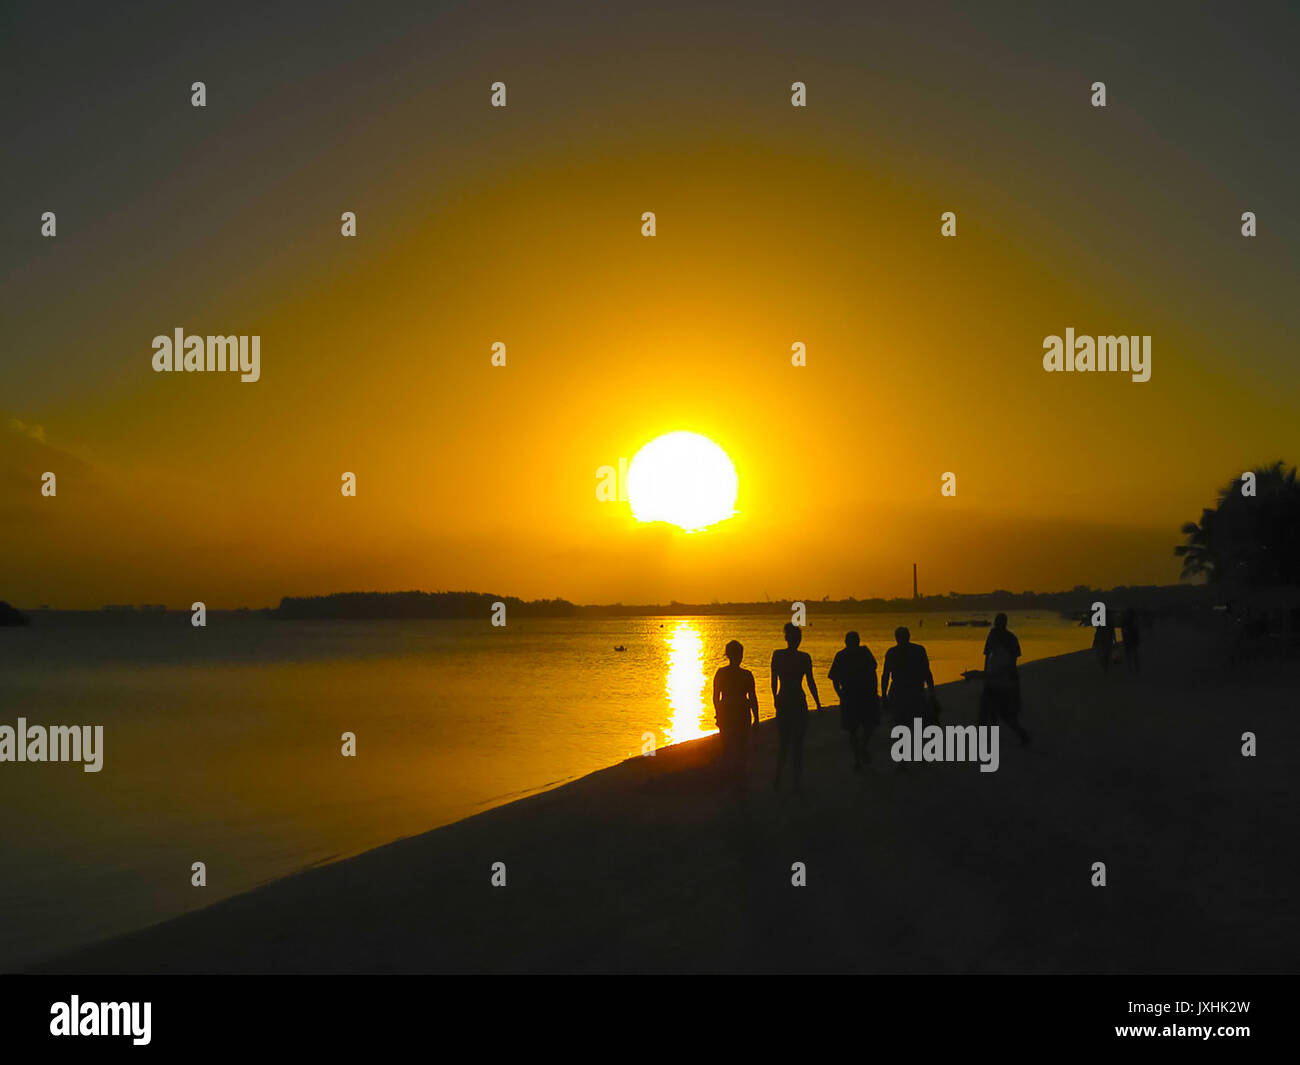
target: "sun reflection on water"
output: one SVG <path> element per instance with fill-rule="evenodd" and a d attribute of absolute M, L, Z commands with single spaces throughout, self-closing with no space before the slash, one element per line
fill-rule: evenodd
<path fill-rule="evenodd" d="M 707 678 L 704 670 L 702 634 L 691 621 L 677 621 L 669 634 L 665 637 L 669 653 L 666 692 L 670 710 L 670 721 L 665 731 L 668 743 L 676 743 L 716 733 L 706 696 Z"/>

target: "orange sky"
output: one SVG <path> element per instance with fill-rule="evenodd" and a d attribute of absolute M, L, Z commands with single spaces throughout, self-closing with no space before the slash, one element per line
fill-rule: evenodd
<path fill-rule="evenodd" d="M 1277 147 L 1241 154 L 1242 121 L 1267 121 L 1270 82 L 1236 83 L 1233 109 L 1191 96 L 1172 110 L 1150 65 L 1195 63 L 1197 51 L 1095 57 L 967 25 L 964 49 L 928 41 L 921 26 L 757 22 L 745 44 L 720 55 L 705 43 L 728 38 L 722 16 L 693 15 L 689 47 L 636 16 L 570 33 L 521 11 L 490 50 L 460 12 L 388 40 L 374 31 L 345 57 L 327 33 L 276 74 L 264 61 L 278 39 L 244 45 L 211 75 L 206 112 L 144 80 L 51 113 L 62 140 L 82 140 L 82 167 L 36 149 L 4 267 L 9 352 L 0 368 L 0 525 L 6 546 L 0 596 L 23 605 L 96 606 L 105 601 L 269 605 L 284 595 L 359 589 L 454 588 L 608 602 L 908 595 L 913 560 L 927 592 L 1172 582 L 1179 528 L 1244 467 L 1296 455 L 1294 224 L 1284 219 Z M 625 504 L 598 502 L 595 471 L 673 428 L 703 432 L 728 450 L 740 474 L 739 516 L 695 536 L 635 524 Z M 174 330 L 261 335 L 262 380 L 151 372 L 151 337 Z M 1153 379 L 1042 372 L 1042 339 L 1066 331 L 1153 335 Z M 1087 88 L 1098 65 L 1112 72 L 1112 105 L 1089 108 Z M 913 58 L 863 66 L 843 36 Z M 499 76 L 510 85 L 509 107 L 490 110 L 487 85 Z M 59 210 L 59 237 L 40 239 L 39 212 Z M 809 81 L 809 109 L 788 106 L 794 77 Z M 52 62 L 29 90 L 53 93 L 62 67 Z M 1242 209 L 1260 212 L 1260 237 L 1239 236 Z M 338 236 L 340 211 L 357 211 L 359 236 Z M 939 237 L 941 211 L 958 212 L 958 238 Z M 58 472 L 58 497 L 40 498 L 40 472 Z M 340 496 L 341 472 L 358 474 L 358 498 Z M 957 497 L 939 497 L 943 472 L 957 473 Z M 508 366 L 492 368 L 489 346 L 506 342 Z M 658 236 L 639 235 L 645 210 L 657 212 Z M 807 344 L 808 366 L 790 366 L 792 342 Z"/>

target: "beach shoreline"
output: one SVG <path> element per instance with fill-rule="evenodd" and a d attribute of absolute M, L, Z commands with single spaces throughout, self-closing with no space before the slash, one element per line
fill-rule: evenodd
<path fill-rule="evenodd" d="M 982 774 L 974 763 L 900 767 L 889 761 L 888 725 L 875 730 L 870 768 L 856 777 L 835 709 L 810 720 L 803 797 L 770 789 L 776 736 L 769 720 L 756 733 L 746 797 L 735 798 L 717 779 L 714 736 L 667 747 L 437 829 L 305 871 L 182 916 L 24 968 L 45 973 L 656 972 L 1285 972 L 1294 970 L 1300 927 L 1291 904 L 1297 877 L 1284 845 L 1296 836 L 1300 812 L 1285 756 L 1300 736 L 1284 696 L 1299 689 L 1300 665 L 1292 656 L 1255 662 L 1246 676 L 1232 676 L 1207 631 L 1170 624 L 1144 643 L 1143 675 L 1128 676 L 1120 660 L 1104 678 L 1090 651 L 1042 659 L 1021 667 L 1029 747 L 1022 750 L 1004 730 L 999 771 Z M 979 683 L 956 682 L 939 687 L 944 724 L 974 724 Z M 1249 729 L 1260 738 L 1256 757 L 1243 758 L 1241 734 Z M 1106 863 L 1107 886 L 1092 886 L 1094 862 Z M 794 863 L 803 863 L 807 887 L 792 885 Z M 492 886 L 494 863 L 504 863 L 505 886 Z"/>

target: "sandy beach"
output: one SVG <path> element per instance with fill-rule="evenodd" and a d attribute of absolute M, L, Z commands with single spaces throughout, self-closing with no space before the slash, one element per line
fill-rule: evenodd
<path fill-rule="evenodd" d="M 972 763 L 899 767 L 889 760 L 888 727 L 876 729 L 869 769 L 855 777 L 834 708 L 810 721 L 803 797 L 771 789 L 776 735 L 770 720 L 758 730 L 746 798 L 738 799 L 717 783 L 714 738 L 677 745 L 443 828 L 295 875 L 188 915 L 54 959 L 33 970 L 58 973 L 447 972 L 950 972 L 1223 973 L 1292 971 L 1300 949 L 1295 851 L 1300 811 L 1291 757 L 1300 735 L 1293 695 L 1300 687 L 1300 661 L 1259 659 L 1233 674 L 1206 633 L 1160 624 L 1143 646 L 1143 675 L 1132 678 L 1119 662 L 1106 677 L 1087 650 L 1022 666 L 1027 749 L 1004 730 L 999 771 L 981 774 Z M 979 684 L 957 682 L 939 688 L 944 723 L 975 723 Z M 1258 735 L 1258 756 L 1243 758 L 1241 734 Z M 1105 862 L 1108 886 L 1092 887 L 1092 863 Z M 489 883 L 494 862 L 506 863 L 507 886 Z M 794 862 L 807 866 L 807 887 L 791 886 Z M 764 716 L 772 703 L 759 677 Z"/>

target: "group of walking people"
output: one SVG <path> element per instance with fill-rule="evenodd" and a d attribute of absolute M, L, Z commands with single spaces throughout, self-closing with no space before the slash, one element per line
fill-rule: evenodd
<path fill-rule="evenodd" d="M 909 628 L 900 626 L 894 632 L 896 643 L 886 651 L 877 689 L 877 660 L 855 630 L 845 634 L 845 645 L 835 656 L 827 675 L 840 699 L 841 726 L 847 735 L 854 773 L 870 761 L 869 742 L 885 710 L 898 724 L 931 723 L 939 716 L 934 681 L 925 647 L 911 642 Z M 802 787 L 803 746 L 809 713 L 808 695 L 819 712 L 822 708 L 810 654 L 799 650 L 803 631 L 791 622 L 784 626 L 785 647 L 772 652 L 771 683 L 778 733 L 778 752 L 773 786 L 779 790 L 788 761 L 796 791 Z M 735 781 L 744 781 L 747 771 L 750 732 L 760 724 L 754 674 L 741 666 L 744 648 L 734 639 L 724 647 L 728 663 L 715 673 L 712 701 L 720 734 L 723 765 Z M 1007 615 L 999 613 L 985 643 L 984 689 L 980 701 L 980 724 L 1007 723 L 1025 744 L 1029 736 L 1019 724 L 1020 690 L 1017 660 L 1022 653 L 1017 639 L 1007 628 Z"/>
<path fill-rule="evenodd" d="M 1135 675 L 1139 673 L 1139 650 L 1141 634 L 1141 618 L 1134 608 L 1128 607 L 1121 616 L 1120 629 L 1123 638 L 1121 645 L 1128 671 Z M 1108 624 L 1099 624 L 1094 627 L 1093 649 L 1102 668 L 1103 674 L 1108 673 L 1116 644 L 1116 634 L 1114 626 Z"/>

